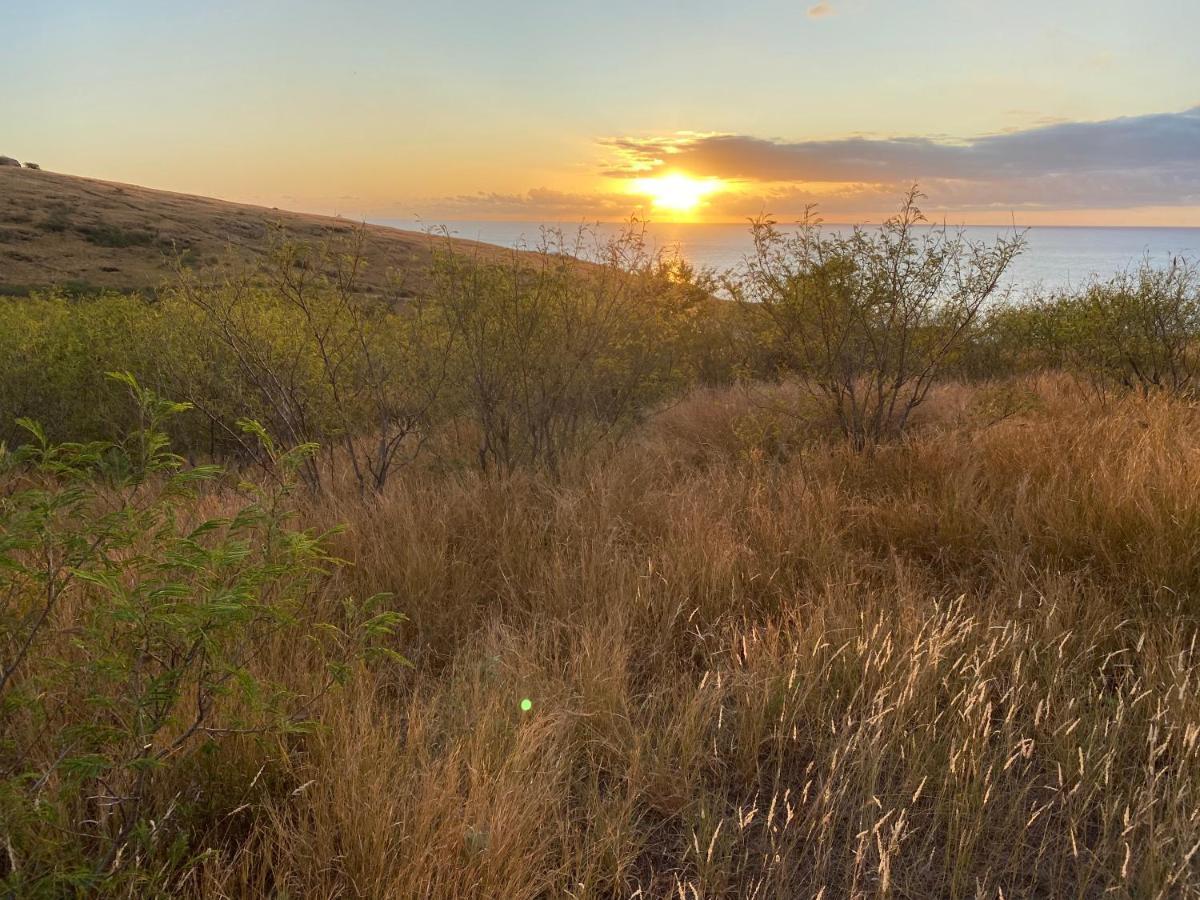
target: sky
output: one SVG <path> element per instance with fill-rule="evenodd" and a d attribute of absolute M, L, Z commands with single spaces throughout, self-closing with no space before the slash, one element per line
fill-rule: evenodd
<path fill-rule="evenodd" d="M 908 185 L 920 183 L 928 211 L 965 223 L 1200 225 L 1200 0 L 610 0 L 606 2 L 463 0 L 237 0 L 0 0 L 0 152 L 56 171 L 283 208 L 376 219 L 577 221 L 618 220 L 637 213 L 664 220 L 736 221 L 763 214 L 795 219 L 812 203 L 828 221 L 871 220 L 888 212 Z"/>

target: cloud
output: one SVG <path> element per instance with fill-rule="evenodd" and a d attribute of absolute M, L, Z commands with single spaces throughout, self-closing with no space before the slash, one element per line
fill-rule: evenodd
<path fill-rule="evenodd" d="M 807 13 L 808 17 L 815 19 L 826 18 L 834 15 L 836 11 L 828 2 L 820 2 L 808 8 Z"/>
<path fill-rule="evenodd" d="M 838 221 L 872 219 L 893 209 L 897 198 L 916 181 L 928 196 L 927 209 L 947 213 L 962 211 L 1007 220 L 1009 213 L 1049 214 L 1073 210 L 1126 211 L 1141 208 L 1200 209 L 1200 105 L 1182 112 L 1125 117 L 1093 122 L 1076 122 L 1036 117 L 1028 110 L 1021 115 L 1035 126 L 962 139 L 944 136 L 881 137 L 858 135 L 826 140 L 788 141 L 743 134 L 681 132 L 665 135 L 603 139 L 609 163 L 600 169 L 608 184 L 593 191 L 573 192 L 544 187 L 514 193 L 484 192 L 415 201 L 424 218 L 447 220 L 482 218 L 570 222 L 623 219 L 636 210 L 654 217 L 655 210 L 630 190 L 631 180 L 678 169 L 698 177 L 715 177 L 729 181 L 729 189 L 707 197 L 702 215 L 711 220 L 738 220 L 768 212 L 789 219 L 815 203 L 824 219 Z"/>
<path fill-rule="evenodd" d="M 642 177 L 657 170 L 679 169 L 698 176 L 713 176 L 750 185 L 757 183 L 788 186 L 896 186 L 918 181 L 940 206 L 944 196 L 963 206 L 1123 208 L 1144 205 L 1186 206 L 1200 204 L 1200 106 L 1183 112 L 1125 117 L 1095 122 L 1054 122 L 1032 128 L 959 140 L 915 136 L 878 139 L 862 137 L 790 142 L 736 134 L 683 134 L 666 137 L 613 139 L 606 142 L 619 158 L 604 174 L 614 178 Z"/>

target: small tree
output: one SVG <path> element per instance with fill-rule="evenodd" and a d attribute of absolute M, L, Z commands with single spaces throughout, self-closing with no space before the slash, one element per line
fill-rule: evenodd
<path fill-rule="evenodd" d="M 432 325 L 420 297 L 393 304 L 362 294 L 357 281 L 364 266 L 363 233 L 358 230 L 348 245 L 309 246 L 278 239 L 257 271 L 245 271 L 219 285 L 204 285 L 183 271 L 176 299 L 198 312 L 205 335 L 218 349 L 235 375 L 232 386 L 227 374 L 206 369 L 207 378 L 183 377 L 176 386 L 245 456 L 258 456 L 258 450 L 235 426 L 240 418 L 256 418 L 290 444 L 320 443 L 327 453 L 305 460 L 301 473 L 313 489 L 322 487 L 322 461 L 332 471 L 342 459 L 348 464 L 360 492 L 381 491 L 405 450 L 423 439 L 446 374 L 450 337 Z M 202 396 L 197 383 L 221 379 L 213 396 Z"/>
<path fill-rule="evenodd" d="M 923 195 L 915 187 L 906 195 L 898 213 L 872 232 L 857 226 L 847 234 L 824 230 L 810 211 L 794 233 L 784 232 L 770 218 L 753 222 L 754 253 L 740 274 L 729 281 L 730 291 L 751 311 L 765 320 L 765 332 L 782 370 L 798 377 L 826 404 L 854 445 L 860 449 L 886 436 L 903 432 L 913 410 L 924 401 L 951 354 L 959 347 L 987 301 L 1000 292 L 1002 276 L 1025 245 L 1023 235 L 1000 238 L 990 245 L 969 241 L 962 231 L 951 232 L 944 226 L 928 226 L 918 204 Z"/>
<path fill-rule="evenodd" d="M 668 393 L 680 374 L 676 352 L 681 336 L 707 296 L 666 259 L 647 251 L 642 227 L 636 222 L 616 238 L 604 242 L 584 228 L 571 240 L 555 230 L 544 233 L 541 246 L 533 251 L 514 251 L 505 258 L 460 253 L 449 242 L 437 253 L 433 302 L 456 341 L 455 382 L 463 409 L 480 431 L 479 466 L 504 472 L 529 464 L 557 473 L 570 453 L 582 452 L 631 423 L 639 412 Z"/>

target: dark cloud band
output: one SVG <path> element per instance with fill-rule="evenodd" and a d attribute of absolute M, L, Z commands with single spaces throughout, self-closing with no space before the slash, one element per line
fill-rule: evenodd
<path fill-rule="evenodd" d="M 1066 122 L 956 142 L 920 137 L 873 139 L 857 137 L 824 141 L 784 142 L 743 135 L 687 135 L 674 139 L 618 139 L 606 143 L 620 151 L 621 163 L 605 173 L 614 177 L 642 176 L 660 169 L 681 169 L 694 174 L 747 182 L 895 184 L 906 181 L 939 182 L 967 204 L 986 200 L 1013 206 L 1044 202 L 1072 206 L 1194 205 L 1200 201 L 1200 106 L 1183 112 L 1119 118 L 1096 122 Z"/>

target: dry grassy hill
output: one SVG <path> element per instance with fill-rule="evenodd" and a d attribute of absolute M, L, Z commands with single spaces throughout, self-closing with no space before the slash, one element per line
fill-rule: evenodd
<path fill-rule="evenodd" d="M 84 292 L 100 289 L 155 291 L 172 276 L 178 252 L 183 251 L 187 266 L 212 267 L 251 259 L 267 247 L 273 225 L 281 226 L 297 240 L 318 241 L 346 235 L 359 224 L 343 219 L 271 209 L 31 169 L 0 166 L 0 294 L 24 294 L 53 286 Z M 421 233 L 367 225 L 365 250 L 368 263 L 362 286 L 373 293 L 383 291 L 391 273 L 401 276 L 402 290 L 418 287 L 427 272 L 431 255 L 431 238 Z M 455 240 L 457 245 L 493 253 L 493 246 Z"/>

